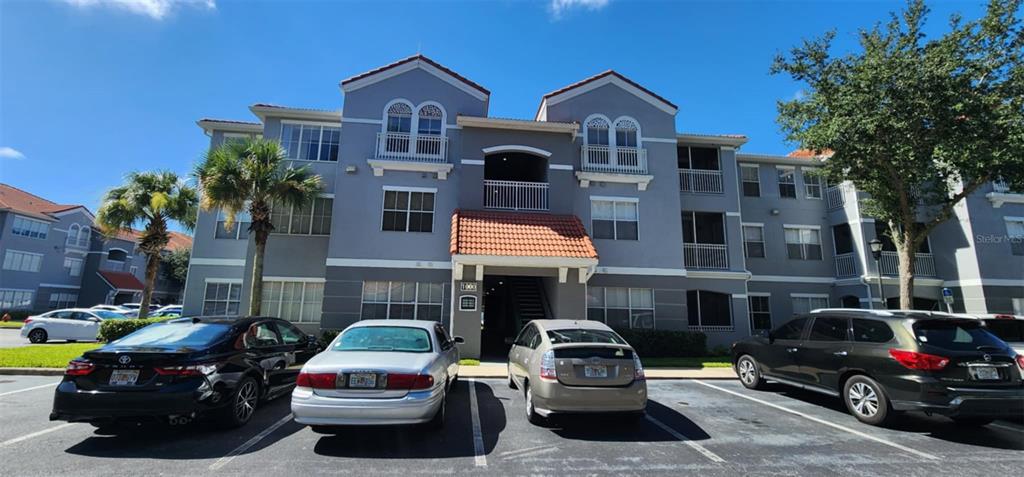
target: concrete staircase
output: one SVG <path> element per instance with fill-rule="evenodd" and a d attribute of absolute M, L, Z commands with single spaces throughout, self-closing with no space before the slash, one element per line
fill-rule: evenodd
<path fill-rule="evenodd" d="M 520 326 L 532 320 L 551 318 L 549 308 L 540 278 L 534 277 L 507 277 L 508 285 L 511 293 L 515 311 L 519 320 Z"/>

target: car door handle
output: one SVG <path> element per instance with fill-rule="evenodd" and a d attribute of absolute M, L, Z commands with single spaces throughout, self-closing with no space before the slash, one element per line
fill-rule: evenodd
<path fill-rule="evenodd" d="M 843 357 L 847 356 L 849 352 L 845 351 L 838 351 L 833 353 L 834 356 Z"/>
<path fill-rule="evenodd" d="M 787 352 L 792 353 L 796 353 L 798 350 L 798 348 L 793 347 L 791 348 L 786 348 Z"/>

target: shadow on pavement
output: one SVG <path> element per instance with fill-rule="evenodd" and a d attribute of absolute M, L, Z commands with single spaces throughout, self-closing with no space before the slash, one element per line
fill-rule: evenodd
<path fill-rule="evenodd" d="M 361 458 L 416 459 L 466 457 L 475 457 L 475 451 L 468 382 L 461 379 L 449 395 L 446 421 L 443 429 L 435 430 L 420 426 L 341 427 L 338 434 L 322 436 L 313 449 L 318 455 L 333 457 Z M 504 407 L 487 383 L 477 381 L 475 385 L 483 442 L 484 454 L 489 454 L 494 448 L 501 432 L 505 429 L 506 419 Z"/>
<path fill-rule="evenodd" d="M 554 416 L 549 422 L 548 426 L 558 436 L 569 439 L 606 442 L 650 442 L 677 441 L 678 439 L 650 419 L 654 419 L 690 440 L 697 441 L 712 438 L 707 432 L 683 414 L 672 408 L 655 401 L 647 401 L 647 418 L 639 418 L 627 416 L 605 415 L 590 415 L 584 414 L 576 415 Z"/>

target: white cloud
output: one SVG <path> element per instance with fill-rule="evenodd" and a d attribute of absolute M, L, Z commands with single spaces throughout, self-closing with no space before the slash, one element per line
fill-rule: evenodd
<path fill-rule="evenodd" d="M 25 155 L 19 151 L 10 147 L 4 146 L 0 148 L 0 159 L 5 159 L 20 160 L 25 159 Z"/>
<path fill-rule="evenodd" d="M 549 6 L 549 10 L 553 19 L 560 19 L 567 11 L 575 9 L 583 9 L 591 11 L 596 11 L 602 9 L 607 6 L 610 0 L 551 0 Z"/>
<path fill-rule="evenodd" d="M 216 9 L 215 0 L 63 0 L 66 2 L 80 8 L 101 7 L 108 7 L 120 9 L 131 13 L 143 15 L 158 20 L 165 18 L 171 11 L 184 6 L 211 9 Z"/>

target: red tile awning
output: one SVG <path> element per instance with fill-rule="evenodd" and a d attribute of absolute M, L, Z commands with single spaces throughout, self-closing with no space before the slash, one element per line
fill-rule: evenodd
<path fill-rule="evenodd" d="M 125 272 L 104 270 L 97 272 L 112 289 L 119 290 L 123 290 L 142 291 L 144 288 L 144 284 L 132 274 Z"/>
<path fill-rule="evenodd" d="M 452 217 L 450 251 L 451 255 L 476 255 L 532 257 L 558 257 L 597 260 L 598 254 L 580 219 L 573 215 L 558 215 L 554 214 L 456 210 Z"/>

